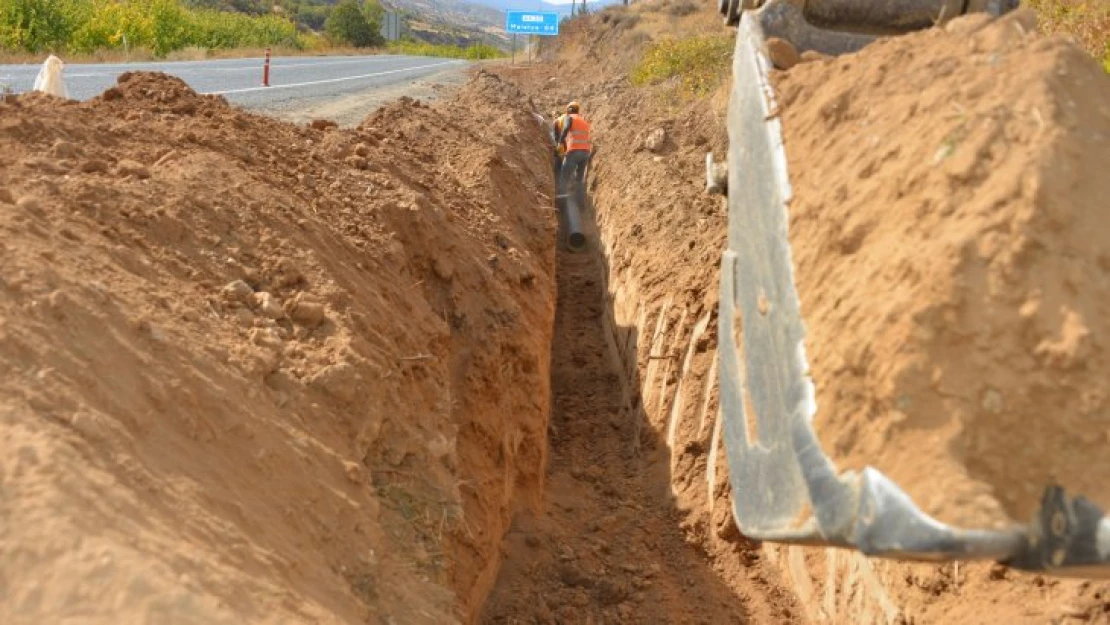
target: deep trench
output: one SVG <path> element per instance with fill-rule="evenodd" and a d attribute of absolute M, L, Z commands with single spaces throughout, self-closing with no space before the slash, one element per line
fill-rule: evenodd
<path fill-rule="evenodd" d="M 646 422 L 637 402 L 628 402 L 621 380 L 621 367 L 606 338 L 605 264 L 592 209 L 581 216 L 590 244 L 585 252 L 571 253 L 561 244 L 557 261 L 557 298 L 551 376 L 553 398 L 549 432 L 549 454 L 543 512 L 538 517 L 524 512 L 515 519 L 506 537 L 500 574 L 479 618 L 480 623 L 498 624 L 519 623 L 747 623 L 744 600 L 715 574 L 705 556 L 685 541 L 680 525 L 683 515 L 675 507 L 670 490 L 669 457 L 665 442 Z"/>

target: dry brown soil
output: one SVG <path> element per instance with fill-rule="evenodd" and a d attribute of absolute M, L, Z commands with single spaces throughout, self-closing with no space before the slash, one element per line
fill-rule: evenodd
<path fill-rule="evenodd" d="M 912 390 L 946 407 L 932 415 L 963 418 L 977 445 L 997 444 L 986 462 L 969 462 L 965 474 L 998 485 L 992 513 L 974 516 L 984 490 L 939 497 L 949 483 L 916 473 L 898 478 L 934 512 L 956 509 L 985 521 L 1024 516 L 1041 487 L 1009 489 L 1017 479 L 998 470 L 1013 465 L 1022 482 L 1059 474 L 1097 500 L 1106 498 L 1105 481 L 1094 477 L 1103 459 L 1105 409 L 1098 403 L 1106 369 L 1096 328 L 1103 324 L 1105 225 L 1105 190 L 1107 80 L 1073 44 L 1037 35 L 1017 17 L 972 35 L 975 21 L 881 45 L 853 57 L 803 64 L 777 78 L 795 183 L 793 231 L 804 305 L 833 307 L 835 288 L 855 288 L 834 313 L 806 308 L 811 341 L 842 360 L 859 353 L 868 372 L 923 358 L 896 349 L 898 339 L 913 347 L 916 304 L 941 310 L 961 292 L 963 317 L 930 325 L 938 334 L 960 329 L 927 355 L 952 371 L 939 379 L 960 391 L 952 396 L 932 390 L 928 369 Z M 686 541 L 698 548 L 731 591 L 744 597 L 751 622 L 778 622 L 780 609 L 795 609 L 793 618 L 842 623 L 1110 623 L 1110 587 L 1101 582 L 1070 581 L 1020 573 L 990 564 L 912 564 L 841 556 L 836 571 L 825 550 L 796 548 L 798 553 L 746 544 L 726 514 L 730 496 L 721 453 L 714 456 L 713 420 L 717 269 L 727 224 L 722 205 L 704 194 L 704 152 L 724 155 L 727 84 L 705 99 L 683 99 L 672 83 L 634 89 L 626 79 L 648 41 L 714 32 L 720 22 L 708 9 L 690 14 L 676 3 L 657 0 L 571 23 L 557 45 L 546 48 L 542 67 L 505 70 L 547 112 L 574 98 L 582 102 L 600 148 L 590 184 L 603 250 L 607 313 L 616 319 L 615 340 L 627 364 L 623 375 L 644 415 L 643 446 L 667 448 L 670 496 Z M 575 513 L 553 506 L 552 518 L 515 526 L 498 591 L 576 596 L 558 580 L 530 582 L 527 562 L 535 560 L 541 581 L 559 573 L 558 552 L 544 537 L 573 535 L 561 525 Z M 967 458 L 965 439 L 950 446 L 906 427 L 873 458 Z M 978 419 L 984 401 L 973 389 L 989 382 L 1003 395 L 1002 410 L 1023 414 L 1026 421 Z M 843 372 L 818 375 L 820 411 L 828 411 L 843 378 L 843 402 L 857 385 Z M 888 334 L 883 324 L 857 334 L 840 318 L 849 310 L 861 319 L 888 319 L 900 332 Z M 1038 284 L 1044 305 L 1027 307 L 1036 322 L 1023 326 L 1018 314 Z M 592 606 L 608 587 L 586 582 L 578 596 Z M 1037 398 L 1038 415 L 1013 400 L 1039 389 L 1052 398 Z M 842 461 L 851 450 L 835 444 L 837 429 L 829 429 L 825 447 Z M 960 359 L 981 349 L 990 357 L 973 370 Z M 867 424 L 880 433 L 898 428 L 881 414 Z M 803 604 L 778 597 L 784 587 L 808 598 Z M 552 482 L 557 479 L 560 438 L 552 447 Z M 1055 417 L 1084 421 L 1079 429 L 1051 423 Z M 847 408 L 824 418 L 866 419 Z M 859 349 L 878 339 L 891 347 L 882 352 Z M 1037 438 L 1041 432 L 1057 438 L 1052 450 Z M 716 477 L 716 491 L 706 494 L 706 477 Z M 867 224 L 858 238 L 847 225 Z M 1000 409 L 991 393 L 988 414 Z M 895 302 L 906 309 L 890 318 Z M 1029 466 L 1015 465 L 1016 450 Z"/>
<path fill-rule="evenodd" d="M 1022 11 L 990 24 L 982 15 L 953 21 L 945 28 L 877 43 L 854 57 L 803 64 L 780 76 L 777 85 L 796 200 L 791 205 L 790 233 L 818 403 L 815 425 L 824 445 L 842 469 L 875 466 L 904 486 L 923 509 L 946 522 L 972 527 L 1032 520 L 1045 485 L 1054 482 L 1110 507 L 1110 314 L 1110 180 L 1104 174 L 1110 158 L 1110 77 L 1073 42 L 1036 36 L 1032 13 Z"/>
<path fill-rule="evenodd" d="M 553 408 L 550 429 L 550 457 L 544 515 L 523 514 L 515 520 L 506 539 L 506 558 L 498 583 L 483 613 L 483 623 L 669 623 L 682 624 L 795 622 L 789 599 L 756 602 L 754 616 L 748 599 L 715 573 L 700 550 L 687 542 L 671 491 L 666 448 L 640 420 L 641 413 L 629 410 L 621 389 L 619 364 L 612 356 L 605 337 L 603 265 L 594 254 L 576 254 L 560 252 L 557 275 L 559 292 L 552 357 Z M 766 595 L 766 588 L 745 578 L 748 593 Z M 738 559 L 752 553 L 736 553 Z"/>
<path fill-rule="evenodd" d="M 671 84 L 633 89 L 626 77 L 648 41 L 721 28 L 710 8 L 657 0 L 573 22 L 539 66 L 483 72 L 442 105 L 397 101 L 350 129 L 285 124 L 237 110 L 163 75 L 130 75 L 96 101 L 69 104 L 33 94 L 0 101 L 0 560 L 0 611 L 6 623 L 719 623 L 1104 623 L 1110 620 L 1110 586 L 1015 573 L 1000 566 L 864 561 L 868 568 L 831 570 L 825 550 L 803 549 L 788 567 L 779 549 L 745 539 L 727 511 L 732 494 L 720 445 L 715 386 L 717 269 L 727 221 L 720 199 L 704 195 L 704 153 L 725 151 L 727 84 L 704 99 L 682 99 Z M 792 228 L 821 401 L 827 449 L 849 463 L 857 451 L 894 474 L 911 451 L 933 461 L 962 508 L 1021 518 L 1030 496 L 1006 481 L 1062 476 L 1099 498 L 1106 492 L 1075 468 L 1101 469 L 1104 428 L 1106 248 L 1107 81 L 1067 44 L 1029 34 L 1011 21 L 972 33 L 932 32 L 846 58 L 799 65 L 779 81 L 796 183 Z M 584 217 L 594 246 L 588 254 L 556 253 L 548 152 L 528 99 L 545 112 L 578 98 L 596 129 L 599 157 L 589 182 L 595 209 Z M 871 454 L 840 433 L 874 403 L 884 443 Z M 896 477 L 935 512 L 951 503 L 913 471 Z M 1018 450 L 1047 447 L 1025 466 L 976 450 L 987 444 Z M 1077 434 L 1024 408 L 1097 423 Z M 907 419 L 887 420 L 891 400 Z"/>
<path fill-rule="evenodd" d="M 545 514 L 519 516 L 506 540 L 506 561 L 483 617 L 486 623 L 598 623 L 805 622 L 804 613 L 782 585 L 781 575 L 763 559 L 758 546 L 738 535 L 727 508 L 728 486 L 723 478 L 711 494 L 705 489 L 708 470 L 725 475 L 722 457 L 710 468 L 707 453 L 713 435 L 716 271 L 726 219 L 717 199 L 703 195 L 701 165 L 707 145 L 722 149 L 727 136 L 710 103 L 659 103 L 624 82 L 626 66 L 578 62 L 611 52 L 630 63 L 638 56 L 626 37 L 637 33 L 593 19 L 571 25 L 565 49 L 539 66 L 501 68 L 498 72 L 527 91 L 545 114 L 578 97 L 588 102 L 586 114 L 596 128 L 600 156 L 588 182 L 596 209 L 584 219 L 598 260 L 560 252 L 558 308 L 552 362 L 554 404 Z M 616 290 L 637 292 L 655 311 L 622 310 L 629 303 L 613 296 Z M 642 149 L 643 139 L 660 126 L 669 133 L 658 155 Z M 641 23 L 650 30 L 662 30 L 677 19 L 667 13 L 646 13 Z M 703 28 L 716 22 L 692 15 L 686 27 Z M 668 344 L 649 354 L 656 328 Z M 671 432 L 667 414 L 687 416 Z M 697 338 L 681 321 L 699 320 Z M 666 300 L 673 302 L 660 313 L 656 306 Z M 680 386 L 684 401 L 674 401 Z"/>
<path fill-rule="evenodd" d="M 538 127 L 516 93 L 492 76 L 480 75 L 441 110 L 408 100 L 387 106 L 350 131 L 289 125 L 235 109 L 219 98 L 197 96 L 176 78 L 132 73 L 100 98 L 80 104 L 29 94 L 0 101 L 0 497 L 0 613 L 5 623 L 85 622 L 232 623 L 442 623 L 471 618 L 494 580 L 501 538 L 515 509 L 535 504 L 542 488 L 549 400 L 548 356 L 554 311 L 554 220 L 549 209 L 549 164 Z M 491 107 L 503 113 L 492 120 L 465 115 Z"/>
<path fill-rule="evenodd" d="M 84 104 L 28 94 L 0 102 L 0 227 L 4 234 L 0 257 L 0 430 L 8 452 L 0 460 L 0 611 L 12 622 L 356 623 L 540 622 L 795 622 L 799 613 L 751 544 L 735 536 L 709 557 L 705 524 L 691 523 L 672 495 L 668 447 L 624 383 L 607 341 L 604 263 L 596 253 L 559 256 L 559 313 L 555 326 L 554 216 L 547 150 L 522 92 L 482 71 L 451 100 L 434 108 L 408 99 L 386 106 L 349 131 L 324 122 L 295 127 L 236 109 L 164 75 L 130 74 L 105 95 Z M 512 518 L 505 566 L 499 569 L 502 544 Z M 476 117 L 490 108 L 505 112 L 493 120 Z"/>

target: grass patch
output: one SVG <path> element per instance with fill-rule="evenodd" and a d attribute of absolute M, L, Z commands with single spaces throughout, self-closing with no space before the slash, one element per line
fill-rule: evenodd
<path fill-rule="evenodd" d="M 507 56 L 504 52 L 493 46 L 485 44 L 476 44 L 465 47 L 454 45 L 435 44 L 406 41 L 394 41 L 387 46 L 390 53 L 414 56 L 420 56 L 474 60 L 482 60 L 500 58 Z"/>
<path fill-rule="evenodd" d="M 1110 74 L 1110 3 L 1105 0 L 1025 0 L 1024 4 L 1036 12 L 1040 27 L 1044 33 L 1064 33 L 1075 37 L 1087 51 L 1100 61 L 1105 71 Z"/>
<path fill-rule="evenodd" d="M 446 542 L 450 536 L 460 536 L 464 533 L 470 534 L 460 502 L 445 497 L 440 488 L 426 481 L 423 476 L 405 471 L 397 471 L 392 479 L 384 479 L 385 469 L 375 474 L 372 470 L 373 482 L 383 507 L 397 514 L 392 523 L 387 521 L 385 525 L 394 539 L 408 544 L 413 549 L 406 554 L 412 564 L 425 574 L 441 582 L 447 570 Z M 353 585 L 361 580 L 352 580 Z"/>
<path fill-rule="evenodd" d="M 679 86 L 682 94 L 693 97 L 706 95 L 714 90 L 728 74 L 733 53 L 734 39 L 731 35 L 701 36 L 677 40 L 666 40 L 652 44 L 645 52 L 643 58 L 630 77 L 633 84 L 639 86 L 658 84 L 679 77 Z"/>

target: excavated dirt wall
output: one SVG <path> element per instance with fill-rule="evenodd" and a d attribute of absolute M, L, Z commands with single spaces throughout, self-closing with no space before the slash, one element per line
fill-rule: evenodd
<path fill-rule="evenodd" d="M 804 64 L 776 76 L 792 184 L 790 232 L 818 406 L 815 425 L 824 447 L 842 469 L 873 465 L 896 480 L 925 511 L 949 523 L 979 528 L 1032 519 L 1044 485 L 1055 482 L 1104 506 L 1110 505 L 1110 456 L 1103 452 L 1110 434 L 1110 409 L 1106 404 L 1107 267 L 1110 187 L 1101 172 L 1110 153 L 1110 78 L 1072 41 L 1037 36 L 1032 13 L 1022 11 L 993 22 L 981 15 L 955 20 L 946 27 L 877 43 L 857 55 Z M 780 551 L 816 613 L 831 620 L 851 620 L 863 609 L 877 620 L 891 622 L 906 614 L 930 622 L 1110 621 L 1109 585 L 1048 580 L 982 564 L 933 568 L 867 560 L 829 550 L 823 555 L 792 547 Z M 857 583 L 855 605 L 846 593 L 841 570 Z M 961 601 L 942 601 L 950 591 Z"/>
<path fill-rule="evenodd" d="M 1025 623 L 1110 621 L 1110 588 L 1105 583 L 1058 580 L 987 564 L 914 564 L 876 560 L 841 550 L 749 544 L 738 532 L 728 512 L 730 494 L 720 438 L 715 383 L 717 268 L 727 220 L 722 202 L 704 196 L 704 152 L 726 153 L 725 88 L 698 102 L 676 97 L 672 84 L 633 89 L 626 78 L 645 43 L 656 37 L 701 35 L 717 18 L 706 13 L 676 17 L 671 3 L 655 2 L 575 21 L 545 67 L 512 74 L 549 109 L 576 98 L 595 127 L 599 152 L 590 181 L 606 266 L 611 342 L 625 364 L 625 389 L 666 448 L 671 485 L 689 541 L 704 549 L 716 571 L 740 594 L 752 592 L 750 583 L 788 586 L 793 596 L 752 610 L 752 622 L 904 623 Z M 792 166 L 807 167 L 797 184 L 795 206 L 813 206 L 803 214 L 820 226 L 849 211 L 832 202 L 844 194 L 890 205 L 895 219 L 868 218 L 877 233 L 913 229 L 914 217 L 895 212 L 899 192 L 880 193 L 890 160 L 916 158 L 922 179 L 900 191 L 907 198 L 939 197 L 953 210 L 984 215 L 979 223 L 1004 223 L 1036 240 L 1053 235 L 1026 221 L 1045 198 L 1063 194 L 1068 218 L 1060 226 L 1068 233 L 1099 232 L 1096 170 L 1105 159 L 1105 76 L 1089 71 L 1091 62 L 1072 43 L 1037 36 L 1025 21 L 1005 21 L 971 38 L 972 21 L 965 21 L 948 34 L 937 30 L 851 57 L 796 67 L 779 82 L 795 91 L 783 96 L 788 141 L 793 141 Z M 907 140 L 939 139 L 927 155 L 906 145 L 893 154 L 866 143 L 880 129 L 880 146 L 902 136 L 902 126 L 868 127 L 866 113 L 894 121 L 911 109 L 922 130 Z M 843 248 L 826 251 L 814 235 L 802 240 L 792 229 L 799 266 L 822 267 L 839 263 L 838 276 L 881 264 L 843 262 Z M 951 178 L 947 170 L 967 160 L 963 145 L 1001 172 L 965 163 L 964 168 L 999 185 L 966 184 L 955 195 L 928 176 Z M 929 250 L 925 227 L 920 239 L 885 238 L 886 253 L 909 257 Z M 966 231 L 969 250 L 999 249 L 1001 226 L 983 236 L 975 226 Z M 902 99 L 864 101 L 861 93 L 882 83 L 906 89 Z M 960 83 L 929 106 L 913 103 L 937 79 Z M 947 131 L 962 123 L 973 141 L 940 154 Z M 1081 270 L 1073 280 L 1093 279 L 1091 290 L 1068 296 L 1093 301 L 1105 276 Z M 1067 374 L 1089 386 L 1100 361 L 1089 359 Z M 947 54 L 918 52 L 943 36 L 959 40 Z M 1039 457 L 1099 462 L 1099 454 L 1044 453 Z M 925 253 L 918 272 L 943 270 L 941 259 Z M 810 312 L 809 326 L 815 341 L 826 315 Z M 1067 338 L 1045 323 L 1037 342 Z M 839 321 L 833 325 L 842 345 L 856 345 Z M 999 204 L 1008 199 L 1027 203 L 1015 216 Z M 1098 484 L 1075 483 L 1096 498 L 1106 494 Z M 804 305 L 820 280 L 800 283 Z M 918 213 L 936 230 L 942 211 Z M 823 136 L 818 129 L 843 124 L 843 136 Z M 1106 239 L 1091 235 L 1076 251 L 1091 249 Z M 790 123 L 801 120 L 814 127 L 795 135 Z M 1024 173 L 1036 201 L 1022 199 Z M 894 80 L 903 64 L 910 68 L 906 84 Z M 1002 93 L 988 98 L 991 72 Z M 977 78 L 961 80 L 965 62 Z M 1012 129 L 1015 117 L 1035 129 Z M 587 59 L 614 58 L 613 64 L 587 63 Z M 912 489 L 935 488 L 926 481 L 909 484 Z M 798 609 L 788 618 L 780 611 L 791 604 Z M 1005 327 L 985 334 L 1003 339 Z M 1021 270 L 1013 275 L 1044 279 Z M 1087 324 L 1101 323 L 1091 311 Z M 1006 114 L 1006 103 L 1022 104 Z M 1100 267 L 1079 260 L 1076 267 Z M 888 268 L 897 279 L 900 264 Z M 860 305 L 855 310 L 890 308 Z M 871 242 L 860 236 L 861 251 Z"/>
<path fill-rule="evenodd" d="M 760 547 L 739 535 L 729 513 L 727 471 L 721 450 L 716 385 L 716 324 L 718 264 L 728 220 L 719 198 L 704 194 L 704 155 L 706 150 L 724 151 L 728 133 L 717 113 L 725 100 L 722 90 L 706 101 L 669 101 L 665 88 L 642 90 L 627 85 L 627 65 L 607 66 L 579 62 L 581 58 L 605 57 L 610 51 L 632 63 L 644 41 L 644 31 L 608 23 L 603 16 L 569 25 L 566 50 L 554 51 L 555 58 L 539 68 L 506 70 L 501 73 L 526 87 L 543 111 L 555 110 L 573 98 L 581 101 L 595 132 L 598 157 L 591 167 L 589 187 L 594 209 L 584 218 L 594 254 L 600 255 L 604 304 L 600 307 L 607 349 L 616 362 L 625 415 L 638 428 L 626 434 L 644 475 L 659 475 L 668 492 L 652 495 L 666 498 L 673 510 L 669 521 L 680 529 L 684 541 L 698 553 L 720 583 L 741 600 L 743 608 L 729 613 L 707 600 L 700 617 L 713 622 L 792 623 L 806 621 L 805 610 L 783 585 L 783 575 L 762 555 Z M 673 16 L 665 3 L 635 8 L 642 16 L 636 23 L 656 33 L 677 25 L 695 32 L 716 24 L 714 18 Z"/>
<path fill-rule="evenodd" d="M 1053 481 L 1110 508 L 1110 408 L 1108 392 L 1110 309 L 1110 185 L 1103 173 L 1110 154 L 1110 78 L 1080 48 L 1064 40 L 1037 38 L 1032 13 L 1021 11 L 989 24 L 983 15 L 964 18 L 921 34 L 878 42 L 858 55 L 799 66 L 779 76 L 777 85 L 795 200 L 791 203 L 790 233 L 818 407 L 815 425 L 824 447 L 843 469 L 873 465 L 904 486 L 919 506 L 946 522 L 973 528 L 1033 519 L 1044 486 Z"/>
<path fill-rule="evenodd" d="M 715 471 L 706 452 L 719 435 L 715 391 L 715 292 L 715 244 L 701 245 L 702 241 L 724 234 L 724 217 L 717 200 L 697 193 L 697 176 L 683 155 L 711 141 L 723 146 L 723 128 L 703 124 L 705 107 L 684 114 L 668 126 L 683 145 L 667 147 L 669 160 L 658 160 L 632 146 L 646 135 L 636 128 L 647 116 L 623 114 L 635 108 L 637 94 L 626 91 L 617 80 L 578 86 L 583 98 L 609 98 L 587 110 L 605 156 L 590 175 L 596 210 L 585 210 L 581 221 L 591 247 L 580 254 L 559 251 L 559 295 L 553 363 L 554 408 L 551 426 L 550 486 L 544 514 L 519 516 L 506 539 L 506 564 L 482 620 L 490 625 L 524 622 L 549 623 L 802 623 L 805 615 L 773 569 L 761 563 L 757 546 L 741 539 L 730 520 L 725 491 L 707 487 L 706 475 Z M 501 71 L 513 80 L 532 85 L 549 85 L 550 68 Z M 547 110 L 566 98 L 542 92 L 537 101 Z"/>
<path fill-rule="evenodd" d="M 220 98 L 196 95 L 176 78 L 130 73 L 104 95 L 84 104 L 34 94 L 0 101 L 0 479 L 0 609 L 6 623 L 82 622 L 279 623 L 441 623 L 472 620 L 497 572 L 499 542 L 515 509 L 534 505 L 542 488 L 549 397 L 549 354 L 554 308 L 554 232 L 548 160 L 540 130 L 515 90 L 481 72 L 456 98 L 435 109 L 407 99 L 386 107 L 349 132 L 321 123 L 301 128 L 231 108 Z"/>

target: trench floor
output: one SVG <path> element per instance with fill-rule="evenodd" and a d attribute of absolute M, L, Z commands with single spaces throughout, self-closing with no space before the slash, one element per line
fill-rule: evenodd
<path fill-rule="evenodd" d="M 517 515 L 506 539 L 500 574 L 479 621 L 488 624 L 556 623 L 561 624 L 749 623 L 743 598 L 721 581 L 705 557 L 683 539 L 680 514 L 671 502 L 667 454 L 646 452 L 637 437 L 654 437 L 650 428 L 624 407 L 617 365 L 606 350 L 602 265 L 596 253 L 558 253 L 558 295 L 552 361 L 553 412 L 551 417 L 545 508 L 541 516 Z M 662 444 L 647 446 L 666 451 Z"/>

